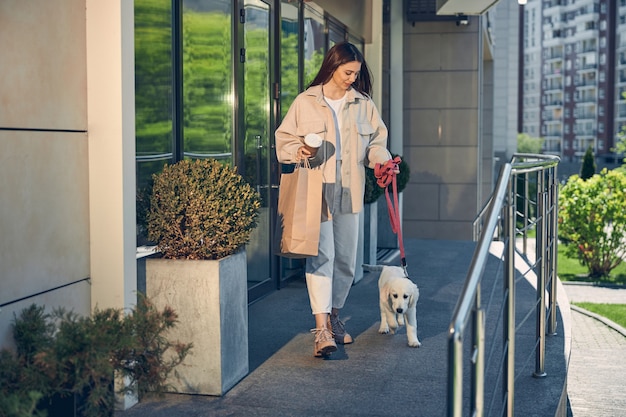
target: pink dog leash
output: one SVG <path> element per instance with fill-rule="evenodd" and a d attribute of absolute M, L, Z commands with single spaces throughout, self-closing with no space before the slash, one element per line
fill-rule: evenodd
<path fill-rule="evenodd" d="M 374 174 L 377 179 L 377 183 L 380 187 L 385 189 L 385 193 L 390 221 L 392 230 L 398 237 L 398 241 L 400 249 L 401 261 L 401 265 L 404 270 L 406 276 L 408 277 L 407 265 L 406 260 L 401 227 L 398 196 L 397 185 L 397 173 L 401 159 L 398 155 L 393 159 L 388 161 L 384 164 L 377 163 L 374 170 Z M 393 197 L 393 203 L 389 193 L 389 187 L 390 183 L 392 187 Z"/>

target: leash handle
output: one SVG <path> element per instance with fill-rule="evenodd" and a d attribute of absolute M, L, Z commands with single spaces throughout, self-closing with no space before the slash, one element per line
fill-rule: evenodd
<path fill-rule="evenodd" d="M 398 166 L 401 161 L 401 157 L 397 156 L 393 159 L 387 161 L 384 165 L 377 163 L 374 170 L 375 177 L 377 178 L 377 183 L 381 188 L 385 188 L 385 193 L 390 221 L 393 232 L 397 235 L 400 248 L 401 264 L 406 276 L 408 277 L 407 266 L 402 235 L 399 207 L 399 201 L 397 187 L 397 174 Z M 391 185 L 393 194 L 393 203 L 389 193 L 389 185 Z"/>

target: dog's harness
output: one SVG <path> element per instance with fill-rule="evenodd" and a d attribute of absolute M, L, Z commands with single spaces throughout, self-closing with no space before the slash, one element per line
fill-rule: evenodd
<path fill-rule="evenodd" d="M 377 163 L 374 170 L 374 174 L 377 179 L 377 183 L 380 187 L 385 189 L 385 193 L 390 221 L 392 230 L 398 237 L 398 241 L 400 249 L 401 261 L 401 265 L 404 270 L 406 277 L 408 277 L 407 265 L 406 260 L 402 236 L 397 186 L 397 176 L 396 172 L 402 159 L 397 155 L 394 159 L 389 160 L 384 164 Z M 389 193 L 389 187 L 390 183 L 392 187 L 393 197 L 393 203 Z"/>

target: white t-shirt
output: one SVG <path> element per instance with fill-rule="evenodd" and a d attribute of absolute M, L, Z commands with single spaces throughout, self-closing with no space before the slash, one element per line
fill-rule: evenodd
<path fill-rule="evenodd" d="M 337 134 L 336 141 L 336 159 L 341 161 L 341 133 L 342 123 L 341 118 L 337 117 L 344 105 L 346 98 L 346 93 L 342 98 L 335 100 L 329 98 L 325 96 L 324 97 L 325 100 L 334 112 L 333 116 L 334 116 L 336 130 Z"/>

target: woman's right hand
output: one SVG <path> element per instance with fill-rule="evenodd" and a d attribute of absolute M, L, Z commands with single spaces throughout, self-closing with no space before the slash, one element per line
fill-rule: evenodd
<path fill-rule="evenodd" d="M 301 146 L 298 150 L 296 156 L 298 161 L 300 161 L 308 158 L 312 156 L 312 154 L 305 146 Z"/>

